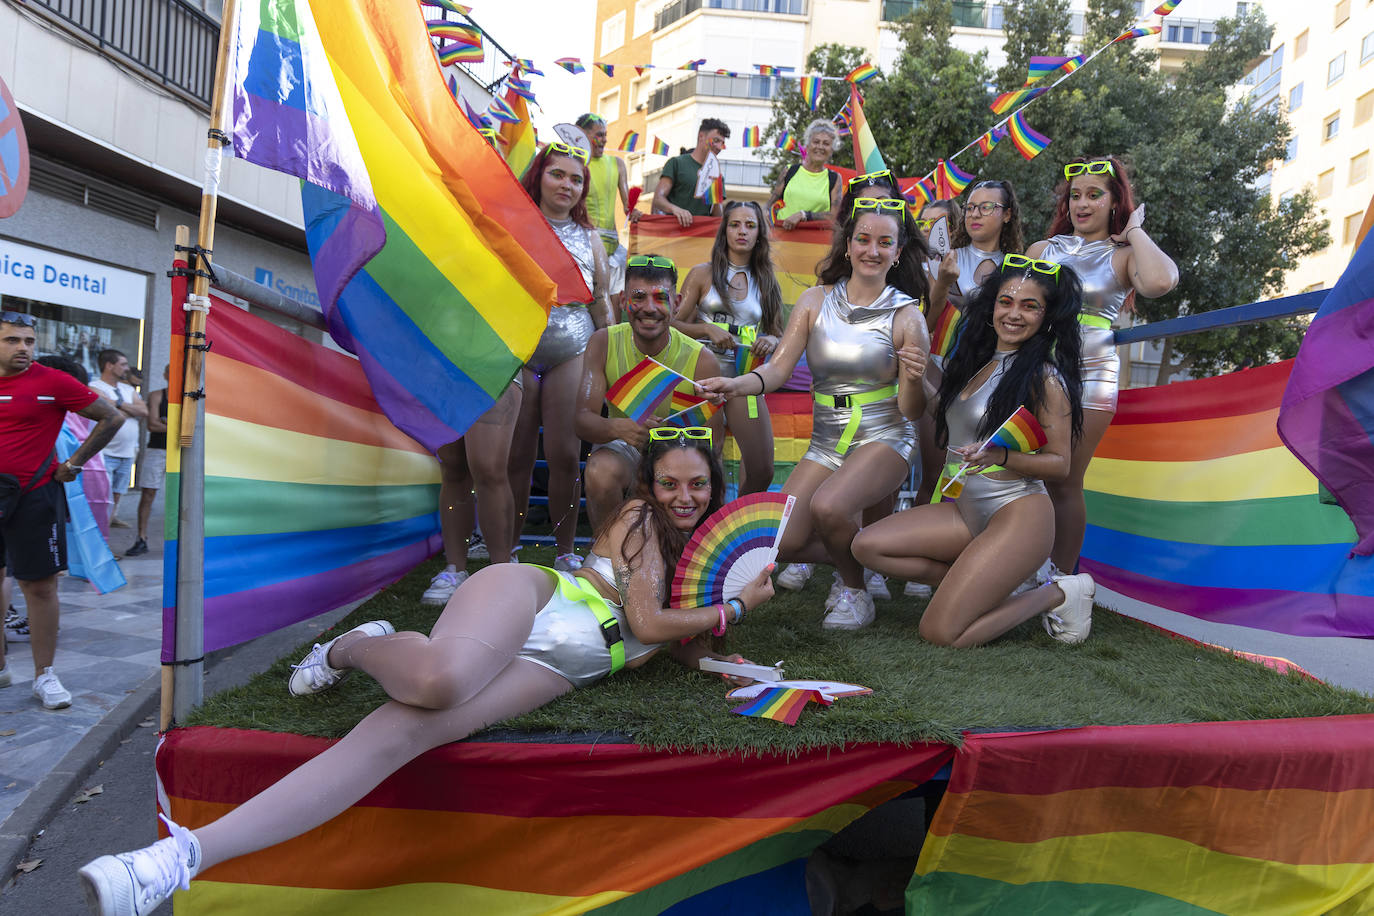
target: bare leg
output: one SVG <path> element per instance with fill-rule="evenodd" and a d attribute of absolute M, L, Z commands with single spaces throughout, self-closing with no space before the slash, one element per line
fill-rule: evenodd
<path fill-rule="evenodd" d="M 811 506 L 812 498 L 817 489 L 834 473 L 830 468 L 810 460 L 802 460 L 794 468 L 783 485 L 782 493 L 797 497 L 790 521 L 779 548 L 779 558 L 785 562 L 829 563 L 829 556 L 814 527 Z"/>
<path fill-rule="evenodd" d="M 908 466 L 895 450 L 883 443 L 869 443 L 847 455 L 841 467 L 817 488 L 810 501 L 811 520 L 845 586 L 853 588 L 864 588 L 863 566 L 852 556 L 851 545 L 859 530 L 859 520 L 862 510 L 890 496 L 907 471 Z"/>
<path fill-rule="evenodd" d="M 972 538 L 955 505 L 946 501 L 941 503 L 917 506 L 865 527 L 854 540 L 851 548 L 855 558 L 866 567 L 888 576 L 938 587 L 959 554 L 967 547 Z"/>
<path fill-rule="evenodd" d="M 532 474 L 537 455 L 541 380 L 531 371 L 523 368 L 523 394 L 518 417 L 511 442 L 508 462 L 509 484 L 512 494 L 514 515 L 513 522 L 513 541 L 518 541 L 528 514 Z"/>
<path fill-rule="evenodd" d="M 941 473 L 945 450 L 935 445 L 935 422 L 933 417 L 928 413 L 923 415 L 918 423 L 919 460 L 921 465 L 922 475 L 915 499 L 917 506 L 929 504 L 933 495 L 935 483 Z"/>
<path fill-rule="evenodd" d="M 1072 573 L 1077 565 L 1086 529 L 1086 509 L 1084 497 L 1084 481 L 1087 468 L 1114 415 L 1111 411 L 1083 410 L 1083 434 L 1072 450 L 1070 474 L 1065 480 L 1046 484 L 1054 506 L 1056 535 L 1050 559 L 1061 572 Z"/>
<path fill-rule="evenodd" d="M 441 476 L 438 511 L 446 563 L 455 570 L 465 570 L 467 563 L 467 551 L 474 528 L 474 498 L 471 474 L 467 467 L 465 448 L 461 439 L 440 447 L 437 451 Z"/>
<path fill-rule="evenodd" d="M 515 545 L 515 504 L 509 481 L 509 457 L 516 425 L 521 414 L 522 396 L 520 387 L 512 384 L 489 410 L 471 426 L 463 440 L 467 466 L 476 495 L 476 508 L 492 564 L 508 563 Z M 468 527 L 462 546 L 462 564 L 466 563 L 467 543 L 471 535 L 471 512 L 466 515 Z"/>
<path fill-rule="evenodd" d="M 203 851 L 203 868 L 289 839 L 328 821 L 358 801 L 394 771 L 426 750 L 464 737 L 489 724 L 536 708 L 573 688 L 569 681 L 540 666 L 517 658 L 497 667 L 492 660 L 502 656 L 513 658 L 531 629 L 536 612 L 553 592 L 553 582 L 540 570 L 505 564 L 481 570 L 456 592 L 428 639 L 415 633 L 354 640 L 340 652 L 330 652 L 333 663 L 346 662 L 359 654 L 362 668 L 386 678 L 385 686 L 404 686 L 408 670 L 434 690 L 467 699 L 439 709 L 423 709 L 393 700 L 369 715 L 339 742 L 225 816 L 194 831 Z"/>
<path fill-rule="evenodd" d="M 551 369 L 545 374 L 541 390 L 544 452 L 549 470 L 549 514 L 554 526 L 556 553 L 560 555 L 572 552 L 578 519 L 581 482 L 579 473 L 580 443 L 573 426 L 577 389 L 582 377 L 583 360 L 580 355 Z"/>
<path fill-rule="evenodd" d="M 622 455 L 608 449 L 592 452 L 588 460 L 585 475 L 589 520 L 594 530 L 598 530 L 624 500 L 626 492 L 633 487 L 635 470 Z"/>
<path fill-rule="evenodd" d="M 36 678 L 44 669 L 53 665 L 57 640 L 60 610 L 58 595 L 58 578 L 56 574 L 40 580 L 17 580 L 25 599 L 30 629 L 32 654 Z"/>
<path fill-rule="evenodd" d="M 142 488 L 140 492 L 140 501 L 137 510 L 137 538 L 146 540 L 151 511 L 158 491 L 156 488 Z"/>
<path fill-rule="evenodd" d="M 748 417 L 748 398 L 734 398 L 726 402 L 725 408 L 726 422 L 739 447 L 741 455 L 741 480 L 739 491 L 740 496 L 767 490 L 773 480 L 774 444 L 770 417 L 766 403 L 763 398 L 757 398 L 757 418 Z"/>

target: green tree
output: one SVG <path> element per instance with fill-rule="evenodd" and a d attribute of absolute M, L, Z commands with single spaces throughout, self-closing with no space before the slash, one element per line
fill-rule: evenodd
<path fill-rule="evenodd" d="M 849 99 L 848 84 L 841 80 L 824 80 L 816 109 L 812 110 L 801 96 L 798 79 L 787 78 L 780 80 L 779 92 L 773 98 L 771 119 L 763 134 L 767 147 L 766 157 L 774 164 L 768 178 L 770 185 L 788 167 L 800 161 L 798 155 L 778 149 L 773 145 L 784 129 L 790 131 L 800 144 L 807 125 L 819 118 L 834 118 Z M 804 73 L 842 77 L 864 62 L 867 52 L 857 47 L 829 43 L 816 46 L 808 55 Z M 835 165 L 853 168 L 851 144 L 841 141 L 836 147 L 832 161 Z"/>
<path fill-rule="evenodd" d="M 1070 7 L 1068 0 L 1040 0 L 1034 3 L 1023 0 L 1006 0 L 1003 6 L 1006 64 L 996 73 L 996 84 L 1002 92 L 1021 86 L 1025 81 L 1031 56 L 1068 56 L 1068 46 L 1071 35 Z"/>

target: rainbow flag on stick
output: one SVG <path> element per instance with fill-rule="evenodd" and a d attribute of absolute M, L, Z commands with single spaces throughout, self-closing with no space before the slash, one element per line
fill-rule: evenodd
<path fill-rule="evenodd" d="M 1016 111 L 1008 121 L 1008 131 L 1014 146 L 1024 159 L 1029 160 L 1034 158 L 1046 149 L 1051 142 L 1050 138 L 1036 131 L 1027 124 L 1022 111 Z"/>
<path fill-rule="evenodd" d="M 931 354 L 946 358 L 952 351 L 957 335 L 959 324 L 962 318 L 962 311 L 950 303 L 946 303 L 931 333 Z"/>
<path fill-rule="evenodd" d="M 797 149 L 797 143 L 790 131 L 783 129 L 775 142 L 775 147 L 791 153 Z"/>
<path fill-rule="evenodd" d="M 872 63 L 864 63 L 855 68 L 846 75 L 845 79 L 853 85 L 859 85 L 877 76 L 879 71 Z"/>
<path fill-rule="evenodd" d="M 810 110 L 814 112 L 817 108 L 822 87 L 822 78 L 814 76 L 801 76 L 800 81 L 800 92 L 803 99 L 807 103 Z"/>
<path fill-rule="evenodd" d="M 714 205 L 723 203 L 725 199 L 724 184 L 723 175 L 717 175 L 706 187 L 700 197 L 709 204 Z"/>
<path fill-rule="evenodd" d="M 964 172 L 952 163 L 940 159 L 937 163 L 935 178 L 938 199 L 951 199 L 958 196 L 973 180 L 975 176 L 969 173 Z"/>
<path fill-rule="evenodd" d="M 805 706 L 812 702 L 827 706 L 833 704 L 820 691 L 812 689 L 773 687 L 765 690 L 756 698 L 732 709 L 732 713 L 743 716 L 766 718 L 792 725 L 796 724 Z"/>
<path fill-rule="evenodd" d="M 670 147 L 668 143 L 655 136 L 652 140 L 650 150 L 654 155 L 666 156 L 670 156 Z"/>
<path fill-rule="evenodd" d="M 1021 405 L 979 448 L 986 449 L 992 446 L 1000 446 L 1015 451 L 1029 453 L 1037 450 L 1045 445 L 1047 438 L 1043 429 L 1030 411 Z M 964 462 L 952 478 L 945 483 L 941 490 L 946 493 L 962 476 L 970 463 Z"/>
<path fill-rule="evenodd" d="M 682 381 L 694 382 L 655 360 L 647 356 L 607 389 L 605 397 L 608 402 L 636 422 L 645 422 L 660 404 L 671 395 L 674 388 Z"/>
<path fill-rule="evenodd" d="M 850 111 L 853 149 L 856 168 L 866 172 L 873 172 L 887 168 L 865 117 L 857 85 L 851 85 L 850 94 Z"/>
<path fill-rule="evenodd" d="M 630 130 L 626 132 L 618 148 L 621 151 L 632 152 L 636 150 L 641 136 L 638 132 Z"/>
<path fill-rule="evenodd" d="M 720 409 L 720 405 L 716 405 L 706 398 L 674 389 L 669 398 L 670 408 L 674 412 L 664 418 L 664 424 L 680 426 L 705 426 Z"/>

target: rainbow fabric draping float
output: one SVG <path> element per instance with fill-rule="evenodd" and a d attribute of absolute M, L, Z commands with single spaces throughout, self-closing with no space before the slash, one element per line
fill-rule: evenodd
<path fill-rule="evenodd" d="M 204 504 L 204 627 L 206 652 L 233 645 L 366 596 L 392 582 L 441 548 L 437 519 L 438 465 L 430 454 L 391 424 L 373 398 L 358 361 L 311 342 L 216 298 L 206 321 L 213 346 L 206 359 L 207 379 Z M 180 457 L 178 437 L 168 436 L 163 662 L 172 660 L 177 576 L 177 533 Z M 173 324 L 169 427 L 177 430 L 182 406 L 181 390 L 186 278 L 173 279 Z"/>

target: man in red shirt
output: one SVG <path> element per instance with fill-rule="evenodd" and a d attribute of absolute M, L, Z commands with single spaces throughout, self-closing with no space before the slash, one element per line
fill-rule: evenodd
<path fill-rule="evenodd" d="M 65 534 L 65 497 L 62 484 L 75 478 L 85 460 L 103 448 L 124 420 L 113 404 L 67 374 L 36 363 L 36 324 L 34 316 L 6 310 L 0 313 L 0 512 L 0 577 L 9 572 L 17 579 L 26 601 L 35 671 L 33 694 L 49 710 L 70 706 L 72 696 L 63 688 L 52 668 L 56 648 L 59 613 L 57 573 L 67 568 Z M 66 461 L 56 462 L 55 445 L 68 410 L 97 421 L 88 437 Z M 12 681 L 0 645 L 0 688 Z"/>

